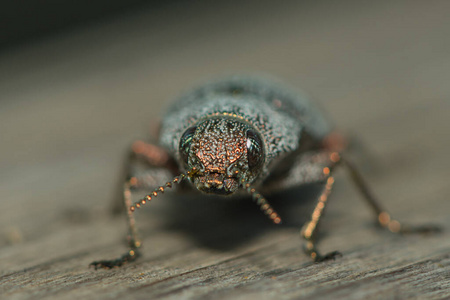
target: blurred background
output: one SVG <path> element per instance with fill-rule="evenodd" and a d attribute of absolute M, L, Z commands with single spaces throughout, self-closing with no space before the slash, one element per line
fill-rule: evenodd
<path fill-rule="evenodd" d="M 156 123 L 172 99 L 192 86 L 210 78 L 232 73 L 269 73 L 311 94 L 341 130 L 358 138 L 376 159 L 381 171 L 371 177 L 379 192 L 395 200 L 395 210 L 404 216 L 413 215 L 419 220 L 429 220 L 430 216 L 419 214 L 430 209 L 437 220 L 448 220 L 447 177 L 449 136 L 450 58 L 450 1 L 256 1 L 252 0 L 234 1 L 43 1 L 3 1 L 0 16 L 0 210 L 1 245 L 7 245 L 25 241 L 35 241 L 61 231 L 68 217 L 62 212 L 85 208 L 100 214 L 115 195 L 121 161 L 128 146 L 134 139 L 149 137 L 151 125 Z M 361 219 L 367 219 L 366 210 L 362 208 Z M 338 204 L 335 209 L 344 213 Z"/>

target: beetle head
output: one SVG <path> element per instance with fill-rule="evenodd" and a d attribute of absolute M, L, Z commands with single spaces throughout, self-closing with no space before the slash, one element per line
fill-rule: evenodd
<path fill-rule="evenodd" d="M 137 202 L 130 206 L 131 213 L 169 188 L 188 177 L 197 189 L 205 193 L 211 193 L 219 195 L 227 195 L 232 194 L 240 188 L 247 192 L 258 205 L 263 212 L 276 224 L 281 224 L 281 219 L 264 197 L 251 185 L 262 171 L 265 159 L 265 149 L 263 141 L 257 130 L 245 120 L 235 116 L 224 114 L 210 117 L 202 120 L 186 130 L 181 137 L 179 145 L 179 152 L 185 171 Z M 130 194 L 129 183 L 126 183 L 125 190 Z"/>
<path fill-rule="evenodd" d="M 224 195 L 232 194 L 240 187 L 244 187 L 244 184 L 253 182 L 261 172 L 263 167 L 265 157 L 263 140 L 254 127 L 244 120 L 227 116 L 217 116 L 202 120 L 185 131 L 180 140 L 179 149 L 180 157 L 186 170 L 188 171 L 189 177 L 197 189 L 203 192 Z"/>

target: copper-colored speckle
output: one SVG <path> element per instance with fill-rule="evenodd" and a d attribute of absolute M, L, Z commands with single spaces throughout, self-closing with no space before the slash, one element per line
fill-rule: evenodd
<path fill-rule="evenodd" d="M 340 159 L 340 155 L 336 152 L 334 152 L 330 154 L 330 160 L 335 163 L 337 163 Z"/>
<path fill-rule="evenodd" d="M 383 226 L 387 226 L 389 224 L 390 220 L 391 219 L 389 214 L 387 212 L 383 212 L 378 215 L 378 217 L 379 223 Z"/>
<path fill-rule="evenodd" d="M 333 177 L 329 177 L 327 181 L 327 185 L 332 185 L 334 182 L 334 178 Z"/>
<path fill-rule="evenodd" d="M 273 105 L 278 108 L 281 108 L 282 104 L 282 103 L 279 99 L 276 99 L 272 100 Z"/>
<path fill-rule="evenodd" d="M 401 227 L 401 225 L 398 221 L 394 220 L 390 222 L 388 226 L 388 229 L 392 232 L 396 233 L 400 231 Z"/>
<path fill-rule="evenodd" d="M 134 186 L 137 185 L 137 181 L 138 182 L 136 177 L 131 177 L 129 181 L 130 185 Z"/>

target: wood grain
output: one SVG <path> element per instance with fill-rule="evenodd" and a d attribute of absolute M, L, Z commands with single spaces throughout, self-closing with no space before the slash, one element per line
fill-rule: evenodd
<path fill-rule="evenodd" d="M 114 298 L 209 299 L 450 299 L 450 214 L 449 189 L 450 50 L 449 1 L 419 1 L 373 2 L 357 1 L 312 3 L 292 1 L 277 5 L 263 1 L 244 1 L 207 7 L 202 2 L 183 2 L 126 16 L 3 53 L 0 57 L 0 294 L 2 299 L 109 299 Z M 353 158 L 362 168 L 377 194 L 396 217 L 411 223 L 437 223 L 445 229 L 441 234 L 429 236 L 397 236 L 374 227 L 372 214 L 343 171 L 339 172 L 324 222 L 320 246 L 323 251 L 341 250 L 343 258 L 315 265 L 302 252 L 298 228 L 308 219 L 318 187 L 304 188 L 277 196 L 271 201 L 285 219 L 283 226 L 274 226 L 248 201 L 229 202 L 164 194 L 138 215 L 144 241 L 143 258 L 120 269 L 94 271 L 87 266 L 94 260 L 112 258 L 124 252 L 125 219 L 110 216 L 109 209 L 117 194 L 120 169 L 124 153 L 134 139 L 149 137 L 151 125 L 156 123 L 171 99 L 192 85 L 210 77 L 237 72 L 263 72 L 272 74 L 311 93 L 341 130 L 355 138 Z"/>

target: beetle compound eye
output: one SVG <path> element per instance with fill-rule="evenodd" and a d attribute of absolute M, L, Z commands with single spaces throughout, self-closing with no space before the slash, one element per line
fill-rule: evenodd
<path fill-rule="evenodd" d="M 259 135 L 255 131 L 251 129 L 247 131 L 247 151 L 248 167 L 251 172 L 256 171 L 261 168 L 264 162 L 264 146 L 262 141 Z"/>
<path fill-rule="evenodd" d="M 187 165 L 188 162 L 189 152 L 193 138 L 197 128 L 197 126 L 193 126 L 189 128 L 188 128 L 183 134 L 180 140 L 179 149 L 180 155 L 182 159 L 183 162 Z"/>

